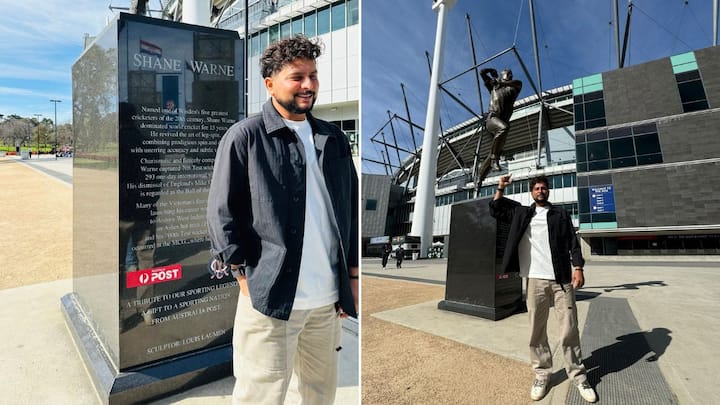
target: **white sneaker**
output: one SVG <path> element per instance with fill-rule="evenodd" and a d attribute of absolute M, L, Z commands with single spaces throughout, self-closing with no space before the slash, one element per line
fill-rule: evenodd
<path fill-rule="evenodd" d="M 598 398 L 593 388 L 587 382 L 583 382 L 577 386 L 579 392 L 585 401 L 592 403 L 597 402 Z"/>
<path fill-rule="evenodd" d="M 538 401 L 544 398 L 548 391 L 548 380 L 535 379 L 534 383 L 531 389 L 530 396 L 533 401 Z"/>

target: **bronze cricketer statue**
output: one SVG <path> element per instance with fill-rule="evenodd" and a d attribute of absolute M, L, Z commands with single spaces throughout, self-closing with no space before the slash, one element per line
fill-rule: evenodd
<path fill-rule="evenodd" d="M 502 154 L 508 131 L 514 103 L 522 88 L 522 82 L 518 80 L 513 80 L 513 75 L 511 69 L 503 69 L 499 75 L 495 68 L 484 68 L 479 72 L 491 97 L 489 110 L 486 116 L 485 123 L 487 131 L 491 133 L 493 137 L 490 155 L 481 163 L 476 172 L 475 183 L 476 190 L 480 188 L 482 182 L 491 170 L 500 171 L 499 159 Z"/>

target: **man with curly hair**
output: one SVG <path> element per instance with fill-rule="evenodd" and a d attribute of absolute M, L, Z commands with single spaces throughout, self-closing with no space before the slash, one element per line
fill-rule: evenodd
<path fill-rule="evenodd" d="M 310 115 L 320 86 L 315 61 L 322 51 L 319 45 L 300 35 L 271 44 L 261 55 L 261 70 L 270 99 L 264 104 L 261 113 L 233 125 L 222 138 L 218 146 L 208 204 L 208 224 L 212 254 L 217 261 L 229 266 L 240 287 L 233 337 L 234 384 L 233 399 L 234 404 L 283 404 L 293 370 L 297 376 L 303 404 L 333 404 L 335 396 L 341 332 L 340 318 L 357 316 L 358 278 L 358 244 L 357 177 L 347 138 L 337 127 Z"/>
<path fill-rule="evenodd" d="M 587 371 L 582 360 L 575 291 L 583 286 L 585 282 L 583 267 L 585 263 L 570 216 L 564 209 L 549 202 L 549 180 L 544 176 L 535 177 L 529 181 L 530 194 L 535 203 L 529 206 L 524 206 L 503 196 L 504 190 L 511 181 L 511 175 L 505 175 L 500 177 L 495 195 L 490 203 L 490 212 L 493 217 L 510 225 L 503 256 L 502 267 L 503 272 L 518 272 L 526 281 L 526 301 L 530 324 L 530 356 L 535 378 L 530 394 L 532 400 L 539 401 L 545 397 L 550 387 L 549 378 L 553 371 L 552 354 L 547 334 L 547 328 L 550 306 L 554 306 L 558 321 L 561 326 L 559 344 L 563 354 L 567 376 L 571 380 L 585 400 L 592 403 L 597 401 L 597 394 L 588 382 Z"/>

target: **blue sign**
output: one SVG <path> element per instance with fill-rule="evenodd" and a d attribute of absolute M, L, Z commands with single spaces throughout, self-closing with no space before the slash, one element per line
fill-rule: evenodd
<path fill-rule="evenodd" d="M 615 206 L 613 185 L 605 185 L 601 186 L 590 186 L 590 193 L 591 213 L 604 213 L 615 212 Z"/>

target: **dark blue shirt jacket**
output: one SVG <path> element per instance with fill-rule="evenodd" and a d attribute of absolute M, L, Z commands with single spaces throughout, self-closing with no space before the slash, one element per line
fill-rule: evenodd
<path fill-rule="evenodd" d="M 212 256 L 225 263 L 240 264 L 245 263 L 249 289 L 253 307 L 264 315 L 283 320 L 289 320 L 297 288 L 304 236 L 306 193 L 305 150 L 296 133 L 287 127 L 269 99 L 263 106 L 262 112 L 233 125 L 219 142 L 208 200 L 207 217 Z M 338 250 L 339 304 L 348 315 L 357 317 L 348 274 L 349 267 L 358 267 L 358 179 L 347 138 L 336 126 L 315 118 L 308 112 L 307 117 L 313 131 L 317 156 L 332 203 L 340 246 Z"/>
<path fill-rule="evenodd" d="M 555 279 L 560 284 L 570 283 L 572 279 L 572 266 L 583 267 L 585 262 L 581 250 L 570 216 L 564 209 L 555 206 L 548 202 L 549 211 L 547 215 L 549 242 Z M 535 212 L 535 203 L 528 207 L 502 196 L 499 200 L 490 200 L 490 214 L 496 219 L 511 224 L 506 246 L 503 257 L 502 268 L 503 272 L 519 272 L 518 246 Z"/>

